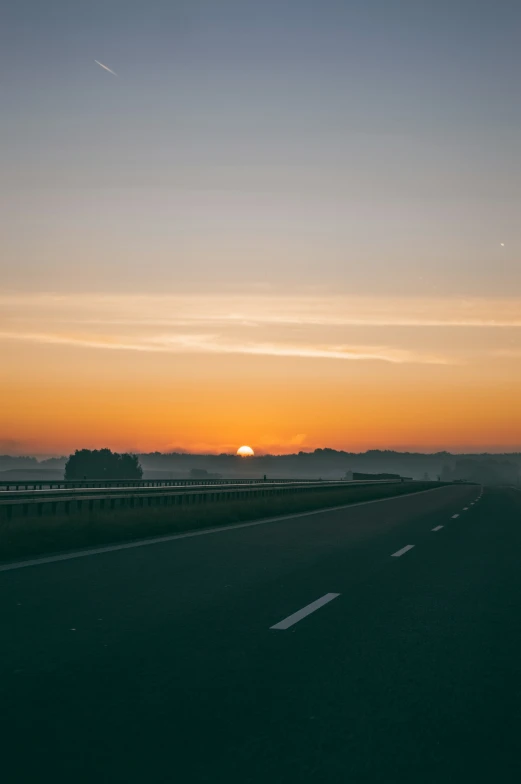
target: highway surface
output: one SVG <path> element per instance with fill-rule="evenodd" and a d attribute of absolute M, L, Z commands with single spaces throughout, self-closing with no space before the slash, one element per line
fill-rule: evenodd
<path fill-rule="evenodd" d="M 521 491 L 459 485 L 371 503 L 125 549 L 0 571 L 2 779 L 11 782 L 264 782 L 356 782 L 520 782 L 521 769 Z"/>

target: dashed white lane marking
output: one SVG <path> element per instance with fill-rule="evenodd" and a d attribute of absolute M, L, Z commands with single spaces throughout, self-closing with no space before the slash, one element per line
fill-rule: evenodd
<path fill-rule="evenodd" d="M 463 511 L 467 511 L 468 509 L 468 507 L 465 507 L 464 509 L 463 507 Z"/>
<path fill-rule="evenodd" d="M 285 630 L 339 596 L 341 594 L 335 593 L 329 593 L 308 605 L 269 628 L 279 630 Z"/>
<path fill-rule="evenodd" d="M 453 515 L 451 519 L 455 519 L 459 517 L 459 514 L 454 514 L 456 515 Z"/>
<path fill-rule="evenodd" d="M 433 532 L 441 530 L 444 526 L 442 525 L 438 525 L 432 529 Z"/>
<path fill-rule="evenodd" d="M 394 553 L 393 553 L 391 557 L 400 557 L 410 550 L 413 549 L 414 545 L 407 545 L 398 551 Z"/>

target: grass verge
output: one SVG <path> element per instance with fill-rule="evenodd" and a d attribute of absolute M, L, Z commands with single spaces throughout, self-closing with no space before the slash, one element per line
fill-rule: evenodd
<path fill-rule="evenodd" d="M 314 490 L 304 493 L 208 503 L 189 506 L 157 507 L 66 515 L 18 518 L 0 523 L 0 560 L 4 562 L 28 557 L 135 540 L 142 538 L 172 534 L 249 521 L 369 500 L 397 496 L 439 486 L 443 483 L 418 482 L 393 485 L 371 486 L 356 486 Z"/>

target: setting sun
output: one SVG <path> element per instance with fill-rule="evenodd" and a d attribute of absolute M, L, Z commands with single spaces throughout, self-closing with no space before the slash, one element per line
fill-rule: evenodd
<path fill-rule="evenodd" d="M 237 451 L 237 455 L 243 457 L 249 457 L 254 456 L 254 452 L 252 448 L 248 446 L 241 446 Z"/>

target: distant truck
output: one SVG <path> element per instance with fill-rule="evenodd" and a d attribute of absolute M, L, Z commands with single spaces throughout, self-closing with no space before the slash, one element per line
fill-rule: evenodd
<path fill-rule="evenodd" d="M 223 476 L 219 473 L 213 473 L 209 472 L 205 469 L 194 468 L 190 470 L 190 479 L 199 479 L 203 480 L 214 479 L 219 479 Z"/>

